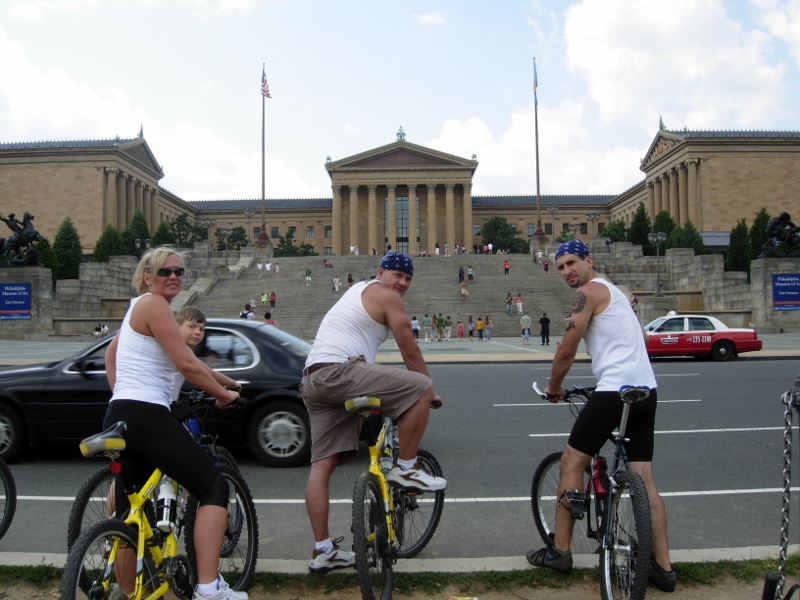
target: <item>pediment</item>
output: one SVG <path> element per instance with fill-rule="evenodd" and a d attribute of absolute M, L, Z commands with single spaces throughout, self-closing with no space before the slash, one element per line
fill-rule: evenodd
<path fill-rule="evenodd" d="M 656 136 L 650 146 L 640 166 L 640 170 L 645 171 L 648 165 L 661 156 L 671 151 L 672 149 L 683 141 L 681 137 L 666 132 L 662 130 Z"/>
<path fill-rule="evenodd" d="M 156 174 L 156 179 L 160 179 L 164 177 L 163 170 L 156 160 L 152 152 L 146 142 L 142 137 L 133 141 L 120 146 L 120 152 L 135 162 Z"/>
<path fill-rule="evenodd" d="M 354 170 L 401 169 L 433 169 L 450 168 L 474 170 L 478 165 L 477 161 L 466 159 L 414 144 L 401 140 L 394 143 L 333 162 L 326 163 L 326 168 L 330 173 L 340 170 L 350 171 Z"/>

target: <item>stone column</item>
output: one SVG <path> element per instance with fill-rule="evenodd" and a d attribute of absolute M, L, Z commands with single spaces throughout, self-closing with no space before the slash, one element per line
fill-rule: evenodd
<path fill-rule="evenodd" d="M 158 189 L 152 189 L 151 194 L 151 209 L 150 218 L 151 226 L 153 229 L 153 234 L 160 223 L 160 217 L 158 208 L 158 204 L 160 196 L 160 193 Z"/>
<path fill-rule="evenodd" d="M 454 196 L 454 184 L 446 184 L 445 209 L 445 224 L 446 228 L 445 239 L 441 244 L 442 248 L 441 252 L 444 253 L 444 244 L 447 244 L 454 249 L 456 236 L 455 219 Z"/>
<path fill-rule="evenodd" d="M 152 188 L 147 185 L 142 185 L 142 209 L 144 217 L 151 235 L 155 234 L 155 228 L 150 220 L 151 210 L 151 198 Z"/>
<path fill-rule="evenodd" d="M 435 195 L 436 184 L 427 184 L 427 245 L 426 250 L 429 255 L 434 255 L 435 251 L 435 244 L 437 236 L 436 205 L 436 193 Z"/>
<path fill-rule="evenodd" d="M 668 175 L 665 173 L 660 176 L 661 182 L 662 199 L 661 200 L 662 205 L 661 207 L 662 211 L 670 212 L 669 193 L 669 184 Z"/>
<path fill-rule="evenodd" d="M 408 187 L 408 252 L 410 256 L 414 256 L 418 251 L 417 232 L 416 228 L 417 212 L 416 207 L 417 183 L 410 183 Z"/>
<path fill-rule="evenodd" d="M 653 181 L 646 182 L 646 201 L 645 205 L 647 213 L 651 220 L 655 217 L 654 208 L 654 186 Z"/>
<path fill-rule="evenodd" d="M 681 164 L 677 166 L 678 188 L 678 196 L 680 219 L 680 225 L 684 226 L 688 220 L 691 220 L 688 209 L 687 171 L 685 165 Z"/>
<path fill-rule="evenodd" d="M 396 245 L 397 230 L 396 215 L 396 185 L 390 183 L 387 187 L 388 194 L 387 215 L 387 243 L 391 246 L 392 250 L 397 250 Z"/>
<path fill-rule="evenodd" d="M 137 181 L 134 177 L 128 176 L 126 184 L 127 184 L 126 199 L 126 220 L 123 229 L 128 227 L 127 226 L 131 223 L 135 209 L 135 188 Z"/>
<path fill-rule="evenodd" d="M 103 228 L 108 224 L 116 228 L 118 220 L 117 207 L 118 209 L 117 180 L 118 169 L 114 168 L 106 168 L 106 191 L 105 216 Z"/>
<path fill-rule="evenodd" d="M 464 246 L 465 244 L 470 252 L 473 245 L 473 232 L 472 227 L 473 223 L 471 194 L 472 182 L 464 183 L 463 206 L 464 238 Z"/>
<path fill-rule="evenodd" d="M 127 176 L 120 171 L 118 171 L 116 180 L 117 190 L 117 220 L 115 226 L 119 232 L 122 232 L 126 226 L 127 211 L 126 190 L 126 182 Z"/>
<path fill-rule="evenodd" d="M 674 168 L 669 170 L 668 174 L 669 180 L 669 209 L 673 219 L 677 223 L 681 223 L 681 218 L 679 209 L 678 192 L 678 185 L 677 172 Z"/>
<path fill-rule="evenodd" d="M 342 212 L 341 189 L 339 185 L 334 184 L 332 187 L 332 251 L 333 255 L 341 255 L 342 231 L 341 232 L 342 222 Z"/>
<path fill-rule="evenodd" d="M 358 209 L 358 184 L 349 184 L 349 191 L 350 196 L 349 207 L 350 212 L 349 219 L 349 245 L 354 245 L 359 244 L 358 225 L 358 218 L 359 214 Z"/>
<path fill-rule="evenodd" d="M 661 182 L 660 177 L 655 177 L 652 182 L 653 187 L 654 203 L 654 211 L 650 218 L 655 219 L 655 216 L 662 210 L 661 195 Z"/>
<path fill-rule="evenodd" d="M 687 168 L 687 203 L 689 216 L 697 230 L 701 231 L 702 227 L 698 186 L 697 170 L 699 161 L 696 159 L 690 159 L 684 162 Z"/>
<path fill-rule="evenodd" d="M 371 255 L 373 247 L 379 255 L 383 255 L 383 249 L 378 241 L 377 228 L 377 204 L 376 195 L 377 185 L 368 185 L 368 245 L 367 252 Z"/>
<path fill-rule="evenodd" d="M 144 213 L 143 206 L 143 190 L 145 184 L 141 181 L 137 181 L 135 187 L 135 209 Z"/>

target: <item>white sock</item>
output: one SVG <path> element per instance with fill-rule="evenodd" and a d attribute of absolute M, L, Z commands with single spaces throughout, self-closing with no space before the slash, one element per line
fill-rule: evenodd
<path fill-rule="evenodd" d="M 413 468 L 417 462 L 416 458 L 409 460 L 398 459 L 397 463 L 399 467 L 402 471 L 407 471 Z"/>
<path fill-rule="evenodd" d="M 320 551 L 325 554 L 329 554 L 334 550 L 334 546 L 330 537 L 320 542 L 315 542 L 315 550 Z"/>
<path fill-rule="evenodd" d="M 198 584 L 196 587 L 196 591 L 202 595 L 208 597 L 214 596 L 218 590 L 218 581 L 217 580 L 206 584 Z"/>

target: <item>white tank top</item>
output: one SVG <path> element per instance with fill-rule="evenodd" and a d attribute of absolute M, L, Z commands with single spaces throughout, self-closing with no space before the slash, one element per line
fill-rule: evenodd
<path fill-rule="evenodd" d="M 361 295 L 368 285 L 383 285 L 377 279 L 367 282 L 360 282 L 353 285 L 330 310 L 323 319 L 306 362 L 306 367 L 318 363 L 343 363 L 350 357 L 363 355 L 367 363 L 374 363 L 378 348 L 388 337 L 389 328 L 373 320 L 364 308 Z"/>
<path fill-rule="evenodd" d="M 176 369 L 173 363 L 155 337 L 143 335 L 133 330 L 128 322 L 136 302 L 145 295 L 133 299 L 122 323 L 118 336 L 116 360 L 116 380 L 111 400 L 135 400 L 162 405 L 169 409 L 183 378 Z"/>
<path fill-rule="evenodd" d="M 656 387 L 657 383 L 648 357 L 640 325 L 624 294 L 615 286 L 603 278 L 595 277 L 590 281 L 604 284 L 609 290 L 611 299 L 608 307 L 601 313 L 592 317 L 584 337 L 587 351 L 591 358 L 593 372 L 598 382 L 597 391 L 618 391 L 622 385 Z"/>

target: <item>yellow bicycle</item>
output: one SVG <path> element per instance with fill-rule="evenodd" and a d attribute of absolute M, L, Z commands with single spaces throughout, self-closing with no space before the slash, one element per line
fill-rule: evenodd
<path fill-rule="evenodd" d="M 180 599 L 191 599 L 195 583 L 195 559 L 193 531 L 198 501 L 192 496 L 186 497 L 180 484 L 156 469 L 139 489 L 135 489 L 123 466 L 119 474 L 130 503 L 130 510 L 124 520 L 110 518 L 95 523 L 83 531 L 70 549 L 61 582 L 61 600 L 87 599 L 91 600 L 154 599 L 164 597 L 170 589 Z M 238 471 L 226 465 L 217 465 L 228 484 L 228 520 L 220 556 L 220 570 L 233 589 L 244 589 L 249 586 L 255 571 L 258 548 L 258 526 L 254 502 L 248 486 Z M 116 461 L 125 448 L 124 433 L 128 425 L 122 420 L 101 433 L 83 440 L 79 447 L 84 457 L 105 456 Z M 179 539 L 186 530 L 186 554 L 179 554 Z M 153 516 L 152 505 L 158 507 Z"/>

